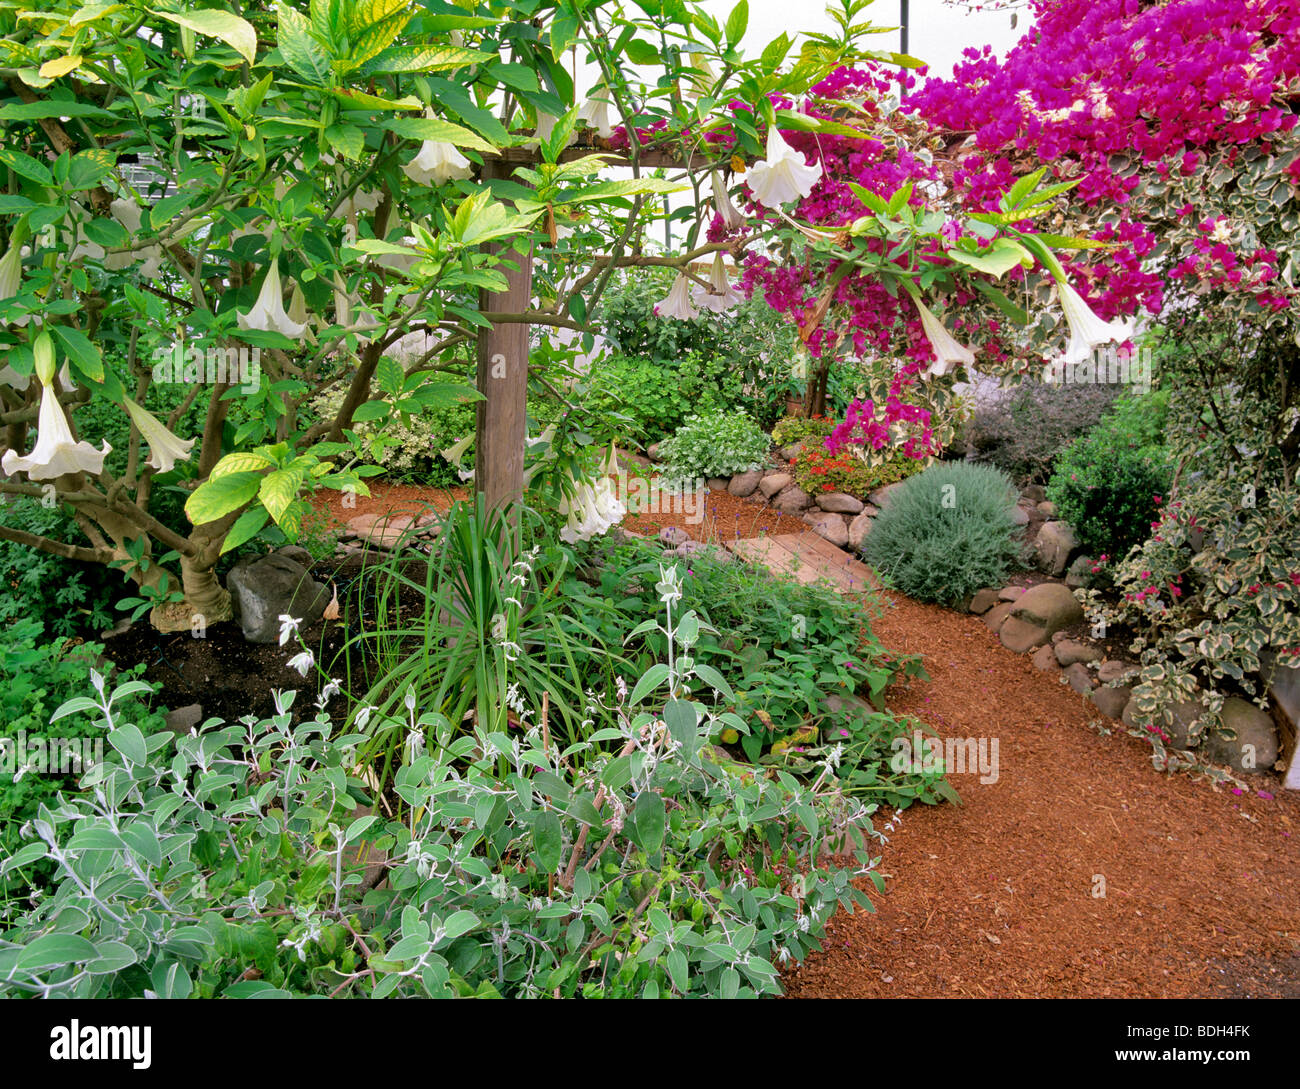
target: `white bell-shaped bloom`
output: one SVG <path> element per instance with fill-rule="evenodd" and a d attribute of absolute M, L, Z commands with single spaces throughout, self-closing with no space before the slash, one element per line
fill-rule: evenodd
<path fill-rule="evenodd" d="M 160 268 L 163 257 L 160 247 L 154 245 L 141 250 L 111 254 L 103 257 L 104 268 L 115 270 L 128 268 L 138 260 L 142 260 L 139 270 L 139 275 L 146 279 L 156 276 Z M 134 241 L 141 231 L 141 212 L 135 201 L 127 198 L 118 198 L 111 202 L 110 209 L 112 216 L 127 229 Z"/>
<path fill-rule="evenodd" d="M 6 476 L 24 472 L 32 480 L 53 480 L 66 474 L 85 471 L 97 477 L 101 473 L 104 460 L 112 448 L 106 441 L 98 452 L 89 442 L 77 442 L 72 435 L 70 425 L 53 389 L 48 385 L 44 385 L 39 413 L 37 443 L 31 454 L 23 457 L 13 450 L 6 450 L 0 463 Z"/>
<path fill-rule="evenodd" d="M 0 300 L 9 299 L 19 294 L 22 279 L 20 246 L 12 245 L 0 259 Z"/>
<path fill-rule="evenodd" d="M 1058 281 L 1058 289 L 1063 311 L 1070 328 L 1070 339 L 1063 357 L 1067 363 L 1079 363 L 1090 358 L 1095 348 L 1106 343 L 1127 341 L 1133 336 L 1136 324 L 1134 320 L 1105 322 L 1101 319 L 1072 287 L 1063 281 Z"/>
<path fill-rule="evenodd" d="M 692 292 L 693 302 L 700 308 L 716 313 L 720 313 L 744 301 L 743 296 L 731 286 L 723 260 L 721 250 L 715 254 L 710 275 L 710 290 L 706 291 L 702 286 L 696 285 Z"/>
<path fill-rule="evenodd" d="M 181 440 L 154 416 L 130 398 L 124 398 L 123 403 L 132 421 L 150 447 L 150 455 L 147 464 L 164 473 L 170 471 L 177 460 L 189 460 L 191 448 L 195 445 L 195 439 Z"/>
<path fill-rule="evenodd" d="M 743 214 L 737 209 L 731 199 L 720 172 L 712 171 L 712 199 L 716 213 L 721 217 L 724 227 L 728 230 L 733 230 L 742 225 L 745 221 Z"/>
<path fill-rule="evenodd" d="M 618 498 L 614 482 L 608 476 L 615 471 L 617 467 L 612 450 L 609 458 L 595 481 L 578 484 L 574 496 L 561 502 L 558 508 L 559 513 L 567 517 L 566 525 L 560 531 L 561 539 L 571 543 L 602 535 L 625 517 L 627 508 Z"/>
<path fill-rule="evenodd" d="M 700 53 L 690 53 L 690 67 L 698 72 L 688 77 L 696 99 L 709 93 L 717 83 L 718 77 L 707 57 Z"/>
<path fill-rule="evenodd" d="M 698 317 L 699 313 L 690 297 L 689 282 L 684 273 L 679 273 L 666 297 L 655 304 L 654 313 L 659 317 L 686 320 Z"/>
<path fill-rule="evenodd" d="M 747 183 L 756 200 L 767 207 L 776 207 L 808 196 L 823 174 L 821 163 L 809 165 L 804 155 L 790 147 L 773 125 L 767 132 L 767 158 L 753 165 L 747 174 Z"/>
<path fill-rule="evenodd" d="M 301 337 L 306 327 L 306 322 L 294 322 L 285 310 L 283 304 L 283 292 L 277 259 L 273 258 L 270 264 L 257 300 L 252 308 L 245 314 L 238 314 L 237 321 L 239 329 L 275 331 L 291 338 Z"/>
<path fill-rule="evenodd" d="M 600 137 L 607 139 L 613 134 L 613 125 L 610 114 L 612 104 L 610 92 L 603 84 L 597 86 L 578 113 L 578 120 L 582 121 L 595 130 Z"/>
<path fill-rule="evenodd" d="M 975 358 L 970 350 L 956 341 L 943 324 L 919 298 L 913 298 L 920 315 L 924 332 L 931 345 L 935 358 L 935 363 L 929 368 L 928 375 L 932 377 L 946 375 L 958 365 L 973 365 Z"/>
<path fill-rule="evenodd" d="M 473 169 L 471 162 L 452 144 L 444 141 L 426 140 L 415 158 L 401 168 L 415 184 L 440 186 L 451 180 L 465 179 L 471 176 Z"/>

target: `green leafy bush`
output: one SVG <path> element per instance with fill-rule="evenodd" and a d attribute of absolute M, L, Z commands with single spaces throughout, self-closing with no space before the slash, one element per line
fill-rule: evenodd
<path fill-rule="evenodd" d="M 810 418 L 799 416 L 786 416 L 778 421 L 772 431 L 772 439 L 774 446 L 783 447 L 813 437 L 826 437 L 834 430 L 834 421 L 824 416 Z"/>
<path fill-rule="evenodd" d="M 0 540 L 0 626 L 27 619 L 41 621 L 53 635 L 69 636 L 99 631 L 111 626 L 118 617 L 112 608 L 112 601 L 123 594 L 126 588 L 120 573 L 40 551 L 6 540 Z M 58 507 L 46 508 L 39 499 L 9 497 L 0 507 L 0 525 L 25 533 L 87 544 L 70 516 Z"/>
<path fill-rule="evenodd" d="M 830 760 L 810 789 L 785 770 L 757 776 L 707 743 L 711 723 L 736 718 L 713 704 L 734 696 L 724 680 L 689 656 L 708 626 L 682 607 L 679 573 L 664 569 L 656 589 L 667 616 L 648 623 L 669 643 L 668 659 L 649 668 L 616 707 L 616 725 L 560 752 L 536 720 L 538 708 L 523 706 L 514 735 L 465 726 L 411 701 L 395 725 L 405 736 L 404 761 L 392 779 L 393 816 L 354 813 L 373 799 L 353 772 L 360 735 L 335 733 L 323 710 L 294 726 L 291 694 L 279 694 L 272 719 L 227 726 L 212 721 L 192 737 L 141 731 L 120 709 L 120 693 L 72 702 L 61 710 L 95 709 L 116 752 L 87 778 L 104 788 L 100 805 L 73 797 L 39 811 L 21 848 L 0 866 L 8 877 L 51 863 L 60 877 L 53 895 L 31 906 L 9 903 L 9 925 L 0 937 L 0 995 L 97 997 L 418 996 L 739 997 L 780 993 L 778 966 L 807 956 L 836 908 L 869 905 L 849 870 L 826 864 L 822 848 L 851 846 L 859 867 L 884 889 L 868 851 L 872 808 L 836 789 Z M 386 858 L 384 883 L 368 889 L 356 856 L 364 848 Z"/>
<path fill-rule="evenodd" d="M 667 480 L 686 482 L 699 478 L 725 477 L 760 467 L 766 460 L 770 447 L 769 437 L 750 418 L 737 414 L 713 412 L 703 415 L 693 415 L 672 437 L 661 444 L 660 455 L 665 464 L 664 475 Z"/>
<path fill-rule="evenodd" d="M 903 592 L 920 600 L 956 606 L 982 587 L 1001 584 L 1018 554 L 1017 530 L 1011 513 L 1018 496 L 1007 475 L 990 467 L 957 462 L 936 464 L 907 480 L 890 495 L 863 543 L 863 559 Z"/>
<path fill-rule="evenodd" d="M 0 635 L 0 856 L 18 849 L 20 825 L 36 816 L 40 805 L 52 804 L 58 792 L 75 790 L 84 766 L 82 739 L 103 741 L 102 731 L 83 715 L 68 716 L 52 724 L 49 719 L 61 704 L 91 688 L 92 669 L 104 647 L 96 643 L 76 645 L 63 638 L 46 639 L 40 621 L 20 618 L 10 623 Z M 152 732 L 162 728 L 162 715 L 149 710 L 136 694 L 148 691 L 147 686 L 133 687 L 122 706 L 142 728 Z M 123 675 L 128 682 L 145 668 L 141 665 Z M 68 741 L 81 762 L 63 752 Z"/>
<path fill-rule="evenodd" d="M 1145 406 L 1145 399 L 1121 402 L 1123 409 L 1108 415 L 1084 437 L 1075 440 L 1059 457 L 1048 487 L 1048 498 L 1056 504 L 1058 515 L 1072 526 L 1081 549 L 1095 556 L 1119 557 L 1150 535 L 1150 527 L 1168 493 L 1173 473 L 1166 448 L 1161 444 L 1162 418 L 1158 402 Z"/>

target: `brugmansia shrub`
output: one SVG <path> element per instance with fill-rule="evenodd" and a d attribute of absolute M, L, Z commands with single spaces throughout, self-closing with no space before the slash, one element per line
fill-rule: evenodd
<path fill-rule="evenodd" d="M 981 588 L 1001 583 L 1017 555 L 1016 530 L 1012 515 L 1017 493 L 1006 476 L 994 468 L 963 463 L 939 463 L 910 478 L 891 494 L 863 543 L 863 559 L 905 593 L 920 600 L 955 606 Z"/>
<path fill-rule="evenodd" d="M 690 417 L 684 426 L 661 444 L 660 455 L 665 463 L 665 476 L 672 481 L 688 482 L 699 478 L 724 477 L 757 468 L 765 461 L 769 448 L 769 437 L 748 417 L 735 413 L 713 412 Z"/>
<path fill-rule="evenodd" d="M 680 575 L 661 569 L 657 589 L 668 619 L 646 622 L 666 639 L 669 654 L 617 698 L 615 725 L 560 750 L 530 708 L 520 705 L 518 728 L 506 733 L 467 727 L 409 701 L 397 713 L 405 757 L 392 782 L 395 812 L 355 816 L 356 806 L 372 804 L 355 761 L 361 734 L 333 731 L 323 706 L 295 720 L 292 694 L 277 694 L 277 714 L 268 720 L 225 725 L 214 719 L 189 736 L 142 730 L 119 710 L 121 691 L 65 703 L 55 718 L 88 713 L 105 727 L 112 754 L 83 780 L 103 792 L 97 801 L 70 798 L 42 809 L 23 829 L 24 845 L 0 865 L 6 878 L 44 863 L 58 872 L 56 892 L 32 906 L 10 902 L 0 945 L 0 995 L 239 997 L 309 994 L 343 996 L 745 996 L 780 993 L 778 965 L 805 957 L 837 907 L 867 904 L 848 871 L 819 862 L 828 839 L 865 844 L 871 809 L 838 790 L 831 756 L 808 787 L 784 770 L 759 776 L 706 744 L 711 731 L 744 721 L 711 705 L 736 698 L 724 679 L 689 656 L 705 628 L 693 610 L 679 611 Z M 356 853 L 364 847 L 383 859 L 386 881 L 369 891 Z M 872 871 L 866 850 L 855 850 L 858 865 Z"/>

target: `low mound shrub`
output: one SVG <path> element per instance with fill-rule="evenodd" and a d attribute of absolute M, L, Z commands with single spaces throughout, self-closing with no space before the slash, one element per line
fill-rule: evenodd
<path fill-rule="evenodd" d="M 996 468 L 966 463 L 939 463 L 906 480 L 882 508 L 863 544 L 863 559 L 904 593 L 923 601 L 955 606 L 983 587 L 1002 583 L 1018 553 L 1018 530 L 1011 515 L 1017 496 L 1009 478 Z"/>
<path fill-rule="evenodd" d="M 661 444 L 660 454 L 665 463 L 665 476 L 669 481 L 685 482 L 699 478 L 724 477 L 757 468 L 763 464 L 769 451 L 769 438 L 752 420 L 740 413 L 710 412 L 702 415 L 693 415 L 672 437 Z"/>
<path fill-rule="evenodd" d="M 923 465 L 922 461 L 899 454 L 877 465 L 869 465 L 846 450 L 833 454 L 813 444 L 803 450 L 792 463 L 792 469 L 798 486 L 811 495 L 841 492 L 861 498 L 876 489 L 902 480 L 920 471 Z"/>

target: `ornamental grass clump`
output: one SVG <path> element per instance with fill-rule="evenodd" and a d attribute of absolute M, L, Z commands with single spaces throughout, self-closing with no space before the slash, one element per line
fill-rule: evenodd
<path fill-rule="evenodd" d="M 919 600 L 952 606 L 959 604 L 980 588 L 1002 584 L 1018 553 L 1018 530 L 1012 517 L 1017 495 L 1008 477 L 994 468 L 964 463 L 940 463 L 905 481 L 887 500 L 864 542 L 862 558 L 903 592 Z"/>

